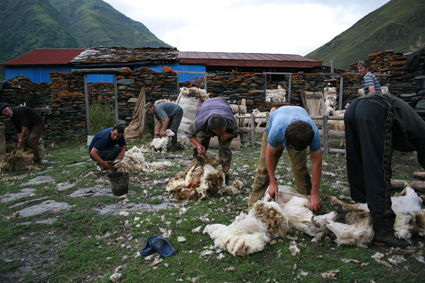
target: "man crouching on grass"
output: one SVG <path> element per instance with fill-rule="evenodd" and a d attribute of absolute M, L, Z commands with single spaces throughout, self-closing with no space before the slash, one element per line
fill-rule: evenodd
<path fill-rule="evenodd" d="M 116 158 L 122 159 L 124 157 L 125 153 L 127 147 L 125 139 L 123 135 L 124 131 L 124 128 L 118 125 L 117 125 L 112 128 L 108 128 L 100 131 L 95 135 L 89 147 L 89 153 L 91 158 L 97 162 L 95 166 L 98 171 L 105 172 L 115 166 L 110 162 Z"/>

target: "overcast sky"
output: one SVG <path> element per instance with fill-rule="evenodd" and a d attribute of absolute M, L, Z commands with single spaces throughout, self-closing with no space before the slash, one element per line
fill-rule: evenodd
<path fill-rule="evenodd" d="M 388 0 L 288 0 L 217 0 L 213 1 L 187 0 L 163 0 L 159 1 L 145 0 L 104 0 L 117 10 L 134 20 L 142 23 L 156 36 L 163 41 L 175 47 L 180 51 L 233 52 L 256 53 L 277 53 L 305 55 L 326 43 L 350 27 L 363 17 L 390 1 Z"/>

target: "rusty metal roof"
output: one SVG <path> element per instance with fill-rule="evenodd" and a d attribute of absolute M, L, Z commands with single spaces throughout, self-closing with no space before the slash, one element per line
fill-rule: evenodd
<path fill-rule="evenodd" d="M 11 60 L 7 62 L 0 64 L 3 65 L 58 65 L 69 64 L 70 61 L 86 49 L 35 49 L 17 58 Z"/>
<path fill-rule="evenodd" d="M 215 52 L 179 52 L 179 62 L 182 64 L 196 64 L 208 66 L 251 66 L 274 67 L 291 67 L 310 68 L 318 66 L 322 66 L 322 61 L 304 57 L 299 55 L 289 54 L 258 53 L 237 53 Z"/>
<path fill-rule="evenodd" d="M 280 67 L 303 68 L 310 68 L 322 66 L 322 61 L 308 58 L 299 55 L 289 54 L 255 53 L 237 53 L 215 52 L 180 52 L 176 49 L 166 48 L 136 48 L 114 47 L 97 47 L 99 48 L 79 49 L 36 49 L 28 53 L 10 61 L 0 64 L 3 65 L 48 65 L 71 64 L 76 65 L 114 64 L 136 62 L 163 61 L 173 61 L 182 64 L 193 64 L 209 66 L 233 66 L 256 67 Z"/>

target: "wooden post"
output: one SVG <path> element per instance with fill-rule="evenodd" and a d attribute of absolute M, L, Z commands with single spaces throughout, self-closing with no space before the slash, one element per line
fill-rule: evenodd
<path fill-rule="evenodd" d="M 117 76 L 114 72 L 114 89 L 115 105 L 115 113 L 116 121 L 116 125 L 119 125 L 119 117 L 118 113 L 119 113 L 118 109 L 118 105 L 117 88 Z"/>
<path fill-rule="evenodd" d="M 340 85 L 339 100 L 339 110 L 342 110 L 343 93 L 343 75 L 341 75 L 340 80 Z"/>
<path fill-rule="evenodd" d="M 251 113 L 251 118 L 250 116 L 251 122 L 251 146 L 254 147 L 255 145 L 255 122 L 254 115 L 255 114 Z"/>
<path fill-rule="evenodd" d="M 328 121 L 328 117 L 329 116 L 325 115 L 323 117 L 322 130 L 323 128 L 323 144 L 324 142 L 323 148 L 323 152 L 324 154 L 328 154 L 329 153 L 328 140 L 328 127 L 327 125 Z"/>
<path fill-rule="evenodd" d="M 84 91 L 85 99 L 86 121 L 86 125 L 87 135 L 91 134 L 90 133 L 90 121 L 89 104 L 88 92 L 87 79 L 87 74 L 84 74 Z"/>

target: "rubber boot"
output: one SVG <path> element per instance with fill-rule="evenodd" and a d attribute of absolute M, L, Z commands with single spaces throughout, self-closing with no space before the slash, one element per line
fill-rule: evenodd
<path fill-rule="evenodd" d="M 170 149 L 167 150 L 167 152 L 172 152 L 176 150 L 177 148 L 177 137 L 178 136 L 174 135 L 171 140 L 171 144 Z"/>
<path fill-rule="evenodd" d="M 395 217 L 387 218 L 381 218 L 372 216 L 373 227 L 374 233 L 374 237 L 371 243 L 375 245 L 400 247 L 404 248 L 412 244 L 411 242 L 403 239 L 399 239 L 394 236 L 394 230 L 393 226 L 394 226 Z"/>
<path fill-rule="evenodd" d="M 225 174 L 225 185 L 228 186 L 229 184 L 230 175 L 229 174 Z"/>

